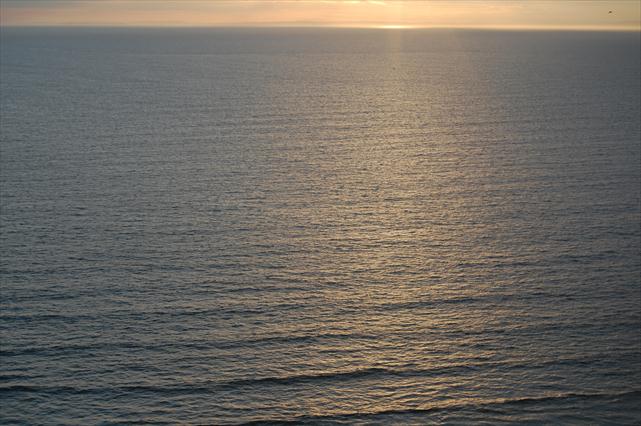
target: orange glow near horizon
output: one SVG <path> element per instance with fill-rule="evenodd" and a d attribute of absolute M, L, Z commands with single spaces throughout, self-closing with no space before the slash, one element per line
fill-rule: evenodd
<path fill-rule="evenodd" d="M 3 0 L 0 9 L 0 24 L 7 26 L 49 25 L 54 26 L 298 26 L 366 27 L 395 29 L 429 27 L 457 27 L 547 29 L 602 29 L 641 30 L 641 2 L 624 0 L 612 1 L 514 1 L 510 0 L 470 1 L 372 0 L 148 0 Z"/>

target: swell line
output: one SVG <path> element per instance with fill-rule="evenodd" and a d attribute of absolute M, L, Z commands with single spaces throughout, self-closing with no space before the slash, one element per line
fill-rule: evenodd
<path fill-rule="evenodd" d="M 75 394 L 104 393 L 129 394 L 133 392 L 144 392 L 164 394 L 180 394 L 213 393 L 231 388 L 276 385 L 287 386 L 307 383 L 368 378 L 387 377 L 397 377 L 436 376 L 446 374 L 453 374 L 476 370 L 480 366 L 473 364 L 459 364 L 448 366 L 436 367 L 431 369 L 399 370 L 381 367 L 374 367 L 355 370 L 327 372 L 286 376 L 274 376 L 238 379 L 222 382 L 206 382 L 200 385 L 184 386 L 148 386 L 144 385 L 88 388 L 78 388 L 71 386 L 45 386 L 13 385 L 0 387 L 0 394 L 15 393 L 71 393 Z"/>
<path fill-rule="evenodd" d="M 501 413 L 500 406 L 529 405 L 544 403 L 553 401 L 574 400 L 586 400 L 608 398 L 641 398 L 641 390 L 633 390 L 619 393 L 570 393 L 537 397 L 528 397 L 509 399 L 502 399 L 480 403 L 473 403 L 455 404 L 422 408 L 402 409 L 392 409 L 373 412 L 356 412 L 332 415 L 306 416 L 300 416 L 290 419 L 265 419 L 239 423 L 238 426 L 272 424 L 290 424 L 332 422 L 363 420 L 386 416 L 400 416 L 423 415 L 446 412 L 454 412 L 468 410 L 475 410 L 479 412 L 494 412 Z"/>

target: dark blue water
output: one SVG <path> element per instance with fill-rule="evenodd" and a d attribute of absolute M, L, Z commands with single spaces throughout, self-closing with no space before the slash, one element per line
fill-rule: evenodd
<path fill-rule="evenodd" d="M 58 424 L 139 423 L 229 424 L 269 420 L 339 423 L 541 423 L 634 424 L 641 422 L 640 33 L 347 30 L 260 30 L 2 29 L 0 38 L 1 139 L 0 160 L 1 313 L 0 419 L 2 423 Z"/>

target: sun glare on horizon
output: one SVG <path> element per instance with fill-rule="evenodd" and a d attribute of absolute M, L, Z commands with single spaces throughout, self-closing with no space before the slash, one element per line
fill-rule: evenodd
<path fill-rule="evenodd" d="M 414 26 L 397 24 L 387 24 L 385 25 L 376 26 L 373 28 L 388 29 L 408 29 L 417 28 Z"/>

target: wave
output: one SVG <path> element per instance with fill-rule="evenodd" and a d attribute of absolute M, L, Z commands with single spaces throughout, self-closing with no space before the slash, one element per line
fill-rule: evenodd
<path fill-rule="evenodd" d="M 476 371 L 480 365 L 470 364 L 458 364 L 456 365 L 444 366 L 427 369 L 401 370 L 382 367 L 373 367 L 355 370 L 328 372 L 322 372 L 314 374 L 306 374 L 278 377 L 267 377 L 251 379 L 242 379 L 230 381 L 224 384 L 224 386 L 238 387 L 243 386 L 268 385 L 272 384 L 277 385 L 293 385 L 303 383 L 322 381 L 333 381 L 338 380 L 342 381 L 354 379 L 385 377 L 398 377 L 437 376 L 445 374 L 453 374 L 468 371 Z"/>
<path fill-rule="evenodd" d="M 184 393 L 188 394 L 205 393 L 212 393 L 223 389 L 268 386 L 292 386 L 320 382 L 330 383 L 338 381 L 343 383 L 347 380 L 398 378 L 430 378 L 442 376 L 457 376 L 469 374 L 475 374 L 482 370 L 489 371 L 512 371 L 522 369 L 532 370 L 541 369 L 560 364 L 570 364 L 578 366 L 589 366 L 601 359 L 597 357 L 547 360 L 535 364 L 525 363 L 519 360 L 505 361 L 493 361 L 489 359 L 478 359 L 460 363 L 439 365 L 429 368 L 407 369 L 383 367 L 371 367 L 340 371 L 322 371 L 282 376 L 248 377 L 223 381 L 214 381 L 204 382 L 199 385 L 177 387 L 165 386 L 129 386 L 97 389 L 85 388 L 48 387 L 10 386 L 0 387 L 0 392 L 104 392 L 127 393 L 141 391 L 163 393 Z M 350 338 L 351 335 L 339 334 L 327 334 L 318 336 L 300 336 L 296 338 L 305 343 L 309 339 L 332 338 Z M 267 341 L 278 341 L 283 338 L 277 336 L 272 338 L 258 339 L 262 345 Z M 143 346 L 122 343 L 119 347 L 128 347 L 143 350 Z M 93 346 L 81 347 L 85 350 L 96 350 Z M 186 347 L 199 347 L 203 344 L 197 343 Z M 212 345 L 204 344 L 206 349 L 211 349 Z M 176 345 L 177 348 L 185 348 L 185 345 Z M 292 338 L 285 338 L 289 343 Z M 8 381 L 15 378 L 9 376 Z M 24 355 L 26 351 L 19 351 Z M 77 351 L 80 347 L 72 350 Z M 3 354 L 8 355 L 6 350 Z"/>
<path fill-rule="evenodd" d="M 480 403 L 473 403 L 453 404 L 422 408 L 384 410 L 373 412 L 357 412 L 332 415 L 306 416 L 300 416 L 290 419 L 265 419 L 239 423 L 238 425 L 250 425 L 273 424 L 327 423 L 338 424 L 342 423 L 351 424 L 357 420 L 378 420 L 382 417 L 388 417 L 401 416 L 405 417 L 414 416 L 420 416 L 448 412 L 452 413 L 468 411 L 475 413 L 485 413 L 506 414 L 513 420 L 513 411 L 504 411 L 503 408 L 518 406 L 543 404 L 551 402 L 563 403 L 569 401 L 581 402 L 586 400 L 609 399 L 617 400 L 627 398 L 637 400 L 641 397 L 641 389 L 616 393 L 570 393 L 537 397 L 528 397 L 487 401 Z M 467 418 L 468 422 L 473 419 Z"/>
<path fill-rule="evenodd" d="M 131 350 L 150 351 L 167 351 L 175 349 L 184 350 L 210 350 L 231 349 L 243 347 L 251 347 L 274 344 L 312 343 L 335 339 L 362 340 L 375 340 L 380 338 L 372 335 L 353 333 L 323 333 L 312 335 L 274 336 L 243 340 L 215 341 L 194 341 L 170 343 L 166 342 L 155 343 L 147 342 L 109 342 L 81 345 L 63 345 L 43 347 L 33 347 L 6 349 L 0 350 L 0 357 L 9 357 L 29 355 L 38 356 L 75 355 L 79 352 Z"/>
<path fill-rule="evenodd" d="M 631 400 L 635 403 L 641 399 L 641 389 L 616 393 L 572 393 L 527 397 L 499 399 L 487 401 L 456 404 L 444 404 L 421 408 L 395 409 L 367 412 L 358 412 L 313 416 L 305 415 L 287 419 L 281 418 L 268 418 L 241 423 L 243 425 L 305 423 L 339 422 L 344 421 L 350 423 L 356 420 L 378 419 L 389 416 L 419 416 L 446 412 L 450 413 L 467 412 L 471 415 L 485 413 L 513 415 L 515 409 L 524 409 L 528 406 L 537 406 L 542 404 L 557 403 L 561 405 L 565 403 L 580 404 L 589 400 L 611 400 L 614 404 L 626 399 Z M 197 393 L 202 394 L 213 394 L 222 389 L 218 386 L 191 386 L 169 387 L 141 385 L 107 388 L 78 388 L 71 386 L 43 386 L 13 385 L 0 388 L 0 397 L 6 397 L 13 393 L 44 393 L 50 395 L 85 395 L 92 394 L 102 397 L 108 395 L 112 398 L 122 397 L 130 398 L 132 393 L 162 395 L 166 397 Z M 365 371 L 347 373 L 353 377 L 364 376 L 379 373 L 378 369 L 369 369 Z M 310 375 L 309 377 L 299 375 L 298 380 L 316 380 L 319 376 Z M 276 378 L 268 378 L 261 381 L 281 381 Z M 286 379 L 286 383 L 290 383 L 291 378 Z"/>
<path fill-rule="evenodd" d="M 366 378 L 393 377 L 436 376 L 446 374 L 454 374 L 469 371 L 476 371 L 479 366 L 472 364 L 457 364 L 457 365 L 437 367 L 430 369 L 408 370 L 398 370 L 381 367 L 374 367 L 355 370 L 327 372 L 286 376 L 279 376 L 237 379 L 224 382 L 206 382 L 201 385 L 183 386 L 162 386 L 150 385 L 122 386 L 110 388 L 78 388 L 71 386 L 41 386 L 13 385 L 0 387 L 0 393 L 72 393 L 76 394 L 93 393 L 116 393 L 129 394 L 133 392 L 183 394 L 213 393 L 231 388 L 248 387 L 272 385 L 296 385 L 304 383 L 329 381 L 359 379 Z"/>

